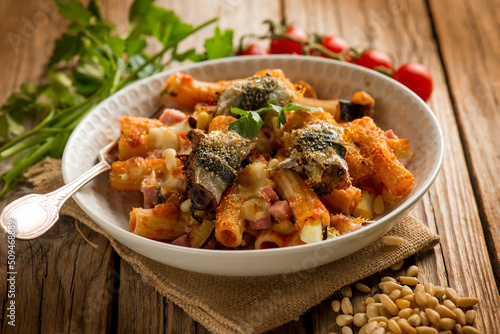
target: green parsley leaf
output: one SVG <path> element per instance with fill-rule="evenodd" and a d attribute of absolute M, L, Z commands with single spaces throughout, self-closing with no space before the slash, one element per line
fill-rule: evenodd
<path fill-rule="evenodd" d="M 56 4 L 62 16 L 68 20 L 88 24 L 91 17 L 91 13 L 84 7 L 82 3 L 74 0 L 69 0 L 71 1 L 65 0 L 66 1 L 59 0 L 55 0 Z"/>
<path fill-rule="evenodd" d="M 85 50 L 82 40 L 82 35 L 78 33 L 76 34 L 63 34 L 60 38 L 56 40 L 55 45 L 54 51 L 49 60 L 48 65 L 49 68 L 53 67 L 56 64 L 63 60 L 68 61 L 77 55 L 81 54 Z"/>
<path fill-rule="evenodd" d="M 223 34 L 218 26 L 215 29 L 215 36 L 205 41 L 205 46 L 207 58 L 208 60 L 221 58 L 229 56 L 233 53 L 233 45 L 232 41 L 233 37 L 233 30 L 225 30 Z"/>

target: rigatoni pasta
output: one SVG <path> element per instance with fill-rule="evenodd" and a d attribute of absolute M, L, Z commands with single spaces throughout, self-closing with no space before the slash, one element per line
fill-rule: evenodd
<path fill-rule="evenodd" d="M 120 121 L 119 160 L 112 165 L 110 184 L 116 191 L 133 191 L 142 193 L 144 201 L 130 212 L 129 228 L 132 233 L 182 246 L 215 249 L 263 249 L 294 246 L 330 239 L 360 229 L 366 221 L 381 213 L 409 192 L 413 183 L 413 175 L 403 165 L 413 156 L 408 139 L 400 139 L 392 130 L 382 131 L 373 120 L 375 101 L 366 92 L 354 92 L 351 102 L 339 99 L 318 100 L 313 88 L 303 82 L 293 84 L 281 70 L 262 70 L 252 77 L 229 81 L 209 82 L 199 81 L 184 73 L 176 73 L 170 77 L 162 91 L 162 97 L 175 103 L 180 109 L 165 109 L 161 118 L 123 117 Z"/>

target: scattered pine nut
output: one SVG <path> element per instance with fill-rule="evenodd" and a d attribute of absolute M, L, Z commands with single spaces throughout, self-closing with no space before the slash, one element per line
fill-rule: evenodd
<path fill-rule="evenodd" d="M 443 301 L 443 305 L 450 309 L 451 310 L 455 309 L 457 307 L 451 300 L 447 299 Z"/>
<path fill-rule="evenodd" d="M 352 289 L 348 286 L 343 286 L 345 287 L 341 288 L 341 293 L 343 297 L 352 298 Z"/>
<path fill-rule="evenodd" d="M 385 207 L 384 202 L 381 196 L 382 195 L 377 195 L 374 200 L 373 207 L 373 209 L 374 213 L 378 215 L 383 213 L 385 211 Z"/>
<path fill-rule="evenodd" d="M 342 312 L 347 315 L 352 315 L 353 313 L 353 307 L 351 302 L 349 298 L 345 297 L 344 297 L 341 302 L 340 305 Z"/>
<path fill-rule="evenodd" d="M 464 308 L 472 307 L 472 306 L 476 305 L 479 301 L 479 299 L 474 297 L 461 297 L 459 298 L 458 298 L 456 303 L 459 307 Z"/>
<path fill-rule="evenodd" d="M 404 264 L 404 260 L 402 260 L 398 262 L 391 266 L 390 268 L 395 271 L 399 271 L 403 266 Z"/>
<path fill-rule="evenodd" d="M 465 334 L 480 334 L 479 330 L 476 329 L 476 328 L 469 326 L 464 326 L 462 329 L 462 333 Z"/>
<path fill-rule="evenodd" d="M 341 333 L 344 334 L 353 334 L 353 330 L 349 327 L 348 326 L 344 326 L 343 328 L 342 326 L 342 330 Z"/>
<path fill-rule="evenodd" d="M 446 288 L 445 291 L 446 296 L 453 302 L 456 304 L 457 304 L 458 296 L 457 292 L 452 288 Z"/>
<path fill-rule="evenodd" d="M 339 312 L 340 310 L 340 302 L 339 300 L 336 300 L 332 301 L 332 308 L 334 312 Z"/>
<path fill-rule="evenodd" d="M 351 315 L 342 315 L 342 314 L 337 316 L 336 321 L 337 325 L 342 327 L 343 326 L 347 326 L 351 324 L 352 324 L 353 320 L 353 316 Z"/>
<path fill-rule="evenodd" d="M 417 266 L 415 265 L 413 265 L 409 267 L 406 273 L 407 276 L 412 277 L 416 276 L 418 274 L 418 270 L 419 270 Z"/>
<path fill-rule="evenodd" d="M 364 284 L 359 282 L 358 281 L 355 285 L 355 288 L 359 291 L 365 293 L 369 293 L 371 292 L 371 288 Z"/>
<path fill-rule="evenodd" d="M 353 323 L 355 326 L 360 327 L 364 326 L 368 321 L 368 315 L 367 317 L 366 313 L 356 313 L 353 318 Z"/>
<path fill-rule="evenodd" d="M 475 322 L 476 316 L 476 311 L 472 310 L 468 310 L 465 314 L 467 324 L 473 324 Z"/>
<path fill-rule="evenodd" d="M 404 276 L 399 276 L 397 280 L 401 283 L 405 285 L 414 285 L 418 284 L 419 281 L 418 278 L 414 277 Z"/>
<path fill-rule="evenodd" d="M 382 243 L 387 246 L 396 246 L 401 244 L 404 243 L 405 239 L 397 236 L 383 236 L 381 239 Z"/>

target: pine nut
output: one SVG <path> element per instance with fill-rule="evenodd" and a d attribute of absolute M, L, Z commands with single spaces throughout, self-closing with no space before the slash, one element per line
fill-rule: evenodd
<path fill-rule="evenodd" d="M 353 323 L 353 316 L 351 315 L 345 315 L 341 314 L 336 317 L 336 324 L 339 326 L 347 326 Z"/>
<path fill-rule="evenodd" d="M 462 330 L 462 326 L 460 324 L 456 324 L 455 327 L 455 333 L 458 334 L 463 334 Z"/>
<path fill-rule="evenodd" d="M 401 296 L 401 290 L 396 289 L 394 290 L 390 293 L 389 297 L 394 301 L 400 298 Z"/>
<path fill-rule="evenodd" d="M 452 288 L 446 288 L 445 291 L 445 293 L 448 299 L 449 299 L 456 304 L 457 304 L 458 297 L 458 293 Z"/>
<path fill-rule="evenodd" d="M 389 294 L 394 290 L 396 289 L 400 290 L 403 288 L 402 285 L 392 282 L 382 282 L 384 283 L 379 283 L 379 287 L 381 288 L 384 293 Z"/>
<path fill-rule="evenodd" d="M 407 319 L 412 315 L 413 309 L 409 308 L 407 308 L 400 310 L 400 312 L 398 314 L 399 317 L 402 318 Z"/>
<path fill-rule="evenodd" d="M 373 297 L 369 297 L 365 299 L 365 305 L 368 305 L 372 303 L 375 303 L 375 301 Z"/>
<path fill-rule="evenodd" d="M 447 307 L 443 305 L 437 305 L 434 309 L 435 311 L 439 313 L 441 317 L 451 318 L 452 319 L 456 320 L 457 318 L 457 314 L 455 313 Z"/>
<path fill-rule="evenodd" d="M 435 291 L 434 296 L 438 298 L 444 297 L 443 296 L 445 293 L 445 288 L 441 286 L 435 286 L 434 289 Z"/>
<path fill-rule="evenodd" d="M 373 206 L 373 210 L 375 214 L 381 214 L 385 211 L 385 207 L 384 202 L 381 196 L 382 195 L 377 195 L 374 200 Z"/>
<path fill-rule="evenodd" d="M 268 164 L 268 169 L 274 169 L 279 163 L 280 162 L 276 159 L 271 159 Z"/>
<path fill-rule="evenodd" d="M 385 328 L 381 327 L 376 328 L 374 331 L 373 330 L 371 334 L 385 334 Z"/>
<path fill-rule="evenodd" d="M 345 327 L 342 327 L 341 333 L 344 334 L 353 334 L 353 330 L 349 327 L 347 326 L 343 326 Z"/>
<path fill-rule="evenodd" d="M 461 326 L 465 326 L 466 324 L 466 318 L 465 314 L 462 309 L 458 308 L 453 309 L 452 312 L 456 314 L 456 319 L 457 323 L 461 325 Z"/>
<path fill-rule="evenodd" d="M 444 331 L 439 331 L 439 334 L 452 334 L 454 333 L 450 330 L 442 330 Z"/>
<path fill-rule="evenodd" d="M 414 277 L 404 276 L 400 276 L 399 275 L 398 280 L 401 284 L 408 285 L 415 285 L 419 283 L 419 282 L 418 278 Z"/>
<path fill-rule="evenodd" d="M 339 312 L 340 310 L 340 301 L 338 300 L 333 300 L 331 306 L 332 304 L 332 308 L 334 312 Z"/>
<path fill-rule="evenodd" d="M 341 293 L 344 297 L 351 298 L 352 298 L 352 291 L 350 287 L 349 286 L 345 286 L 341 288 Z"/>
<path fill-rule="evenodd" d="M 386 329 L 387 329 L 387 322 L 379 322 L 378 324 L 378 328 L 379 327 Z"/>
<path fill-rule="evenodd" d="M 388 318 L 383 316 L 379 316 L 375 317 L 369 318 L 369 322 L 378 322 L 376 323 L 383 322 L 387 322 L 388 320 Z"/>
<path fill-rule="evenodd" d="M 417 334 L 438 334 L 438 330 L 432 327 L 431 327 L 419 326 L 421 327 L 417 327 L 416 330 Z"/>
<path fill-rule="evenodd" d="M 165 161 L 165 165 L 167 169 L 168 170 L 172 170 L 177 167 L 176 150 L 175 150 L 171 148 L 166 148 L 162 153 L 162 157 Z"/>
<path fill-rule="evenodd" d="M 451 310 L 455 309 L 457 307 L 451 300 L 447 299 L 443 301 L 443 305 L 450 309 Z"/>
<path fill-rule="evenodd" d="M 383 236 L 381 239 L 382 243 L 387 246 L 396 246 L 401 244 L 404 243 L 405 239 L 402 238 L 397 236 Z"/>
<path fill-rule="evenodd" d="M 354 306 L 353 310 L 354 314 L 361 313 L 365 313 L 366 311 L 366 307 L 364 303 L 365 302 L 359 302 Z"/>
<path fill-rule="evenodd" d="M 476 329 L 476 328 L 469 326 L 465 326 L 461 328 L 463 329 L 462 330 L 463 334 L 480 334 L 479 330 Z"/>
<path fill-rule="evenodd" d="M 390 268 L 395 271 L 399 271 L 403 266 L 404 264 L 404 260 L 402 260 L 392 265 Z"/>
<path fill-rule="evenodd" d="M 188 199 L 184 201 L 183 201 L 180 206 L 181 211 L 186 213 L 189 212 L 192 204 L 191 205 L 191 201 L 192 200 Z"/>
<path fill-rule="evenodd" d="M 395 303 L 398 307 L 400 310 L 411 307 L 410 306 L 410 302 L 406 300 L 402 299 L 397 299 L 395 302 Z"/>
<path fill-rule="evenodd" d="M 467 324 L 473 324 L 475 322 L 476 316 L 476 311 L 472 310 L 468 310 L 465 314 L 465 316 Z"/>
<path fill-rule="evenodd" d="M 420 311 L 419 314 L 421 320 L 421 324 L 424 326 L 428 326 L 430 323 L 429 319 L 425 313 L 424 311 Z"/>
<path fill-rule="evenodd" d="M 403 333 L 412 334 L 417 334 L 417 330 L 409 324 L 407 320 L 405 319 L 401 319 L 397 321 L 397 323 L 402 331 Z"/>
<path fill-rule="evenodd" d="M 381 281 L 382 282 L 388 282 L 388 281 L 392 282 L 397 283 L 397 280 L 395 278 L 387 276 L 386 276 L 382 278 Z"/>
<path fill-rule="evenodd" d="M 402 298 L 402 299 L 406 300 L 410 302 L 411 306 L 412 307 L 416 306 L 415 297 L 414 295 L 408 295 Z"/>
<path fill-rule="evenodd" d="M 212 119 L 210 118 L 212 118 L 207 112 L 203 111 L 201 112 L 200 112 L 197 119 L 197 123 L 196 127 L 203 130 L 207 128 L 210 123 Z"/>
<path fill-rule="evenodd" d="M 401 291 L 401 296 L 403 297 L 407 295 L 412 295 L 413 293 L 412 289 L 408 286 L 407 285 L 403 286 L 403 287 Z"/>
<path fill-rule="evenodd" d="M 383 294 L 379 296 L 382 304 L 387 310 L 390 314 L 394 316 L 398 314 L 399 313 L 399 309 L 395 303 L 389 298 L 389 296 Z"/>
<path fill-rule="evenodd" d="M 376 317 L 381 315 L 380 314 L 377 306 L 373 305 L 374 304 L 369 304 L 366 309 L 366 313 L 369 319 L 370 318 Z"/>
<path fill-rule="evenodd" d="M 479 299 L 474 297 L 461 297 L 457 299 L 456 303 L 458 306 L 462 308 L 466 308 L 471 307 L 475 305 L 479 302 Z"/>
<path fill-rule="evenodd" d="M 432 324 L 438 324 L 440 319 L 440 314 L 435 311 L 431 309 L 427 308 L 426 310 L 425 308 L 425 312 L 429 319 Z"/>
<path fill-rule="evenodd" d="M 371 288 L 364 284 L 359 282 L 358 281 L 355 285 L 355 288 L 359 291 L 365 293 L 369 293 L 371 292 Z"/>
<path fill-rule="evenodd" d="M 420 292 L 415 293 L 415 301 L 418 305 L 423 307 L 424 306 L 427 304 L 427 295 L 426 297 L 425 293 L 418 291 Z"/>
<path fill-rule="evenodd" d="M 432 283 L 428 283 L 426 284 L 425 284 L 424 288 L 425 292 L 429 293 L 432 296 L 434 296 L 435 292 L 435 289 L 433 284 Z"/>
<path fill-rule="evenodd" d="M 364 326 L 368 321 L 368 315 L 367 317 L 366 313 L 356 313 L 353 317 L 353 322 L 355 326 L 360 327 Z"/>
<path fill-rule="evenodd" d="M 413 326 L 416 327 L 420 325 L 421 324 L 421 320 L 419 314 L 412 314 L 408 319 L 408 323 Z"/>
<path fill-rule="evenodd" d="M 373 297 L 376 303 L 380 303 L 380 294 L 378 293 L 373 296 Z"/>
<path fill-rule="evenodd" d="M 351 302 L 349 298 L 346 297 L 342 299 L 340 306 L 343 313 L 347 315 L 352 315 L 353 313 L 353 307 Z"/>
<path fill-rule="evenodd" d="M 454 329 L 456 322 L 454 319 L 446 318 L 441 318 L 439 322 L 439 326 L 444 330 L 450 330 Z"/>
<path fill-rule="evenodd" d="M 434 309 L 439 305 L 439 301 L 436 297 L 428 295 L 431 296 L 427 298 L 427 304 L 426 306 L 430 308 Z"/>
<path fill-rule="evenodd" d="M 377 322 L 369 322 L 361 329 L 365 328 L 365 332 L 368 334 L 372 333 L 377 327 Z"/>
<path fill-rule="evenodd" d="M 399 326 L 396 321 L 391 319 L 391 320 L 388 321 L 388 329 L 395 334 L 402 334 L 401 328 Z"/>
<path fill-rule="evenodd" d="M 417 275 L 419 270 L 419 268 L 415 265 L 413 265 L 409 267 L 406 273 L 406 276 L 413 277 Z"/>

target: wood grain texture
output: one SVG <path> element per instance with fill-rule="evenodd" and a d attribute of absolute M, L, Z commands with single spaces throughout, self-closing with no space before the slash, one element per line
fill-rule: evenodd
<path fill-rule="evenodd" d="M 500 13 L 500 5 L 497 1 L 481 0 L 473 3 L 466 1 L 430 1 L 430 9 L 435 21 L 435 28 L 442 50 L 443 61 L 446 68 L 451 95 L 456 106 L 456 116 L 461 131 L 462 141 L 471 173 L 471 177 L 493 264 L 498 285 L 500 282 L 500 197 L 498 190 L 500 183 L 500 148 L 493 139 L 497 136 L 500 123 L 499 103 L 500 95 L 500 60 L 498 56 L 500 44 L 496 35 L 500 28 L 498 17 Z M 439 14 L 449 6 L 453 6 L 453 15 L 445 16 Z"/>

